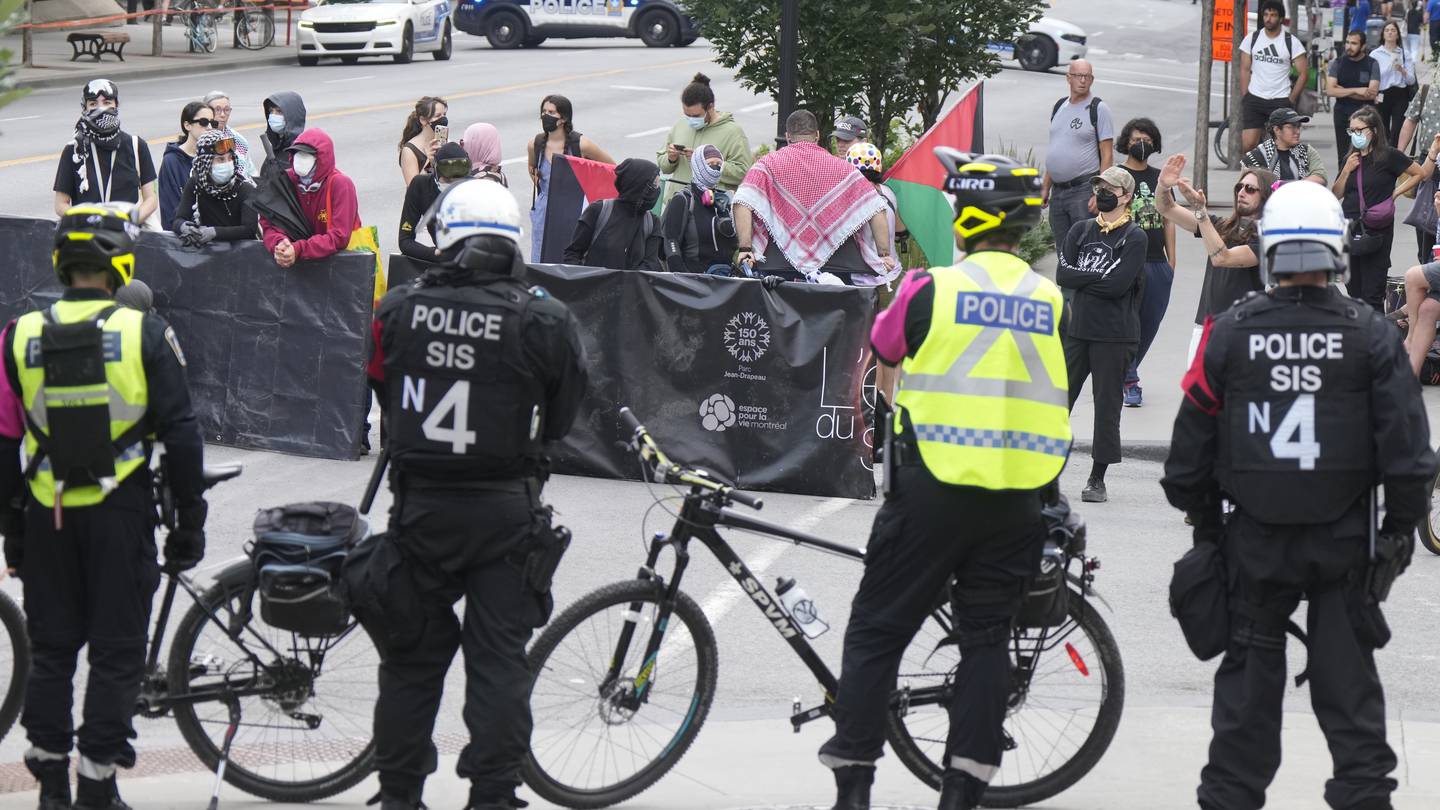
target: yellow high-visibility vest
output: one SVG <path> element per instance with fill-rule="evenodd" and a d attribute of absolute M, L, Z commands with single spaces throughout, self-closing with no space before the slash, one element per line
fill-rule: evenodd
<path fill-rule="evenodd" d="M 1066 364 L 1059 329 L 1064 302 L 1058 288 L 1013 254 L 982 251 L 956 266 L 931 269 L 934 300 L 929 332 L 913 358 L 903 360 L 894 424 L 898 436 L 904 414 L 914 429 L 913 440 L 928 471 L 943 483 L 995 490 L 1023 490 L 1041 488 L 1059 475 L 1071 445 Z"/>
<path fill-rule="evenodd" d="M 142 313 L 122 306 L 109 315 L 102 327 L 105 337 L 105 385 L 72 387 L 47 387 L 40 347 L 41 333 L 46 321 L 44 311 L 30 312 L 18 319 L 14 327 L 13 354 L 20 386 L 20 397 L 28 418 L 25 445 L 26 456 L 33 459 L 41 446 L 33 431 L 38 428 L 49 442 L 49 413 L 51 409 L 108 402 L 111 441 L 118 440 L 144 417 L 148 406 L 148 385 L 142 360 Z M 58 301 L 49 311 L 57 323 L 73 323 L 97 316 L 115 303 L 108 300 Z M 28 484 L 35 499 L 45 507 L 55 507 L 56 482 L 48 457 L 43 456 Z M 146 463 L 144 441 L 137 441 L 116 455 L 114 485 L 129 477 Z M 63 507 L 91 506 L 102 502 L 111 487 L 91 486 L 65 488 L 61 501 Z"/>

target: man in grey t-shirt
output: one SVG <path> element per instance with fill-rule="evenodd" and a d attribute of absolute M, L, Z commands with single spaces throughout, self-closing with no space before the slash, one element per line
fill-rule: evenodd
<path fill-rule="evenodd" d="M 1089 180 L 1113 164 L 1114 125 L 1110 108 L 1090 93 L 1094 78 L 1092 65 L 1087 60 L 1076 60 L 1070 63 L 1066 73 L 1070 94 L 1060 102 L 1051 117 L 1042 196 L 1049 204 L 1049 219 L 1057 251 L 1074 223 L 1088 218 L 1094 214 L 1089 208 L 1091 194 Z M 1092 125 L 1091 105 L 1095 107 Z"/>

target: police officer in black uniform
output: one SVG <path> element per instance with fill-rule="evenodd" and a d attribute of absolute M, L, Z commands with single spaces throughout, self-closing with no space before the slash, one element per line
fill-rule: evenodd
<path fill-rule="evenodd" d="M 172 331 L 159 316 L 117 306 L 112 297 L 132 280 L 137 222 L 133 206 L 85 204 L 66 209 L 55 236 L 55 268 L 65 292 L 55 305 L 26 314 L 6 327 L 3 343 L 4 378 L 0 394 L 0 520 L 7 568 L 22 579 L 32 660 L 22 722 L 31 744 L 24 762 L 40 783 L 40 810 L 70 809 L 69 754 L 79 741 L 77 809 L 126 810 L 116 790 L 115 769 L 135 765 L 133 713 L 141 686 L 151 605 L 161 572 L 154 537 L 156 522 L 149 462 L 154 441 L 163 443 L 180 526 L 165 541 L 166 571 L 174 574 L 194 567 L 204 554 L 203 443 L 189 398 L 183 355 Z M 81 726 L 76 733 L 72 722 L 73 682 L 80 648 L 88 645 L 89 676 Z M 24 413 L 23 431 L 13 416 L 17 400 Z M 22 470 L 19 453 L 22 431 L 28 465 Z"/>
<path fill-rule="evenodd" d="M 1189 514 L 1197 543 L 1218 543 L 1229 584 L 1230 638 L 1215 678 L 1212 743 L 1198 792 L 1199 807 L 1211 810 L 1253 810 L 1265 805 L 1265 792 L 1280 764 L 1287 620 L 1302 598 L 1307 599 L 1311 702 L 1334 759 L 1334 777 L 1327 782 L 1324 799 L 1335 810 L 1389 810 L 1396 757 L 1386 741 L 1384 698 L 1372 653 L 1390 638 L 1378 605 L 1413 552 L 1413 529 L 1427 511 L 1427 489 L 1436 468 L 1420 388 L 1409 370 L 1398 331 L 1367 304 L 1347 298 L 1329 284 L 1346 274 L 1346 221 L 1334 197 L 1311 183 L 1290 183 L 1277 190 L 1265 207 L 1262 222 L 1262 272 L 1279 287 L 1251 295 L 1206 324 L 1200 350 L 1189 372 L 1162 484 L 1171 503 Z M 1384 487 L 1385 517 L 1376 534 L 1373 500 L 1377 483 Z M 1233 513 L 1223 515 L 1223 501 L 1233 504 Z"/>
<path fill-rule="evenodd" d="M 394 499 L 390 528 L 408 563 L 424 619 L 416 640 L 383 646 L 375 730 L 383 810 L 411 810 L 418 806 L 425 777 L 438 767 L 431 737 L 445 677 L 457 648 L 463 648 L 467 679 L 464 718 L 472 738 L 459 757 L 458 774 L 472 782 L 468 810 L 501 810 L 520 806 L 514 795 L 532 727 L 528 696 L 533 679 L 524 652 L 533 630 L 549 620 L 548 576 L 533 577 L 542 548 L 554 548 L 548 513 L 539 498 L 544 476 L 546 443 L 563 438 L 573 422 L 586 387 L 587 373 L 577 325 L 567 308 L 539 288 L 527 289 L 521 281 L 520 212 L 510 192 L 496 182 L 475 179 L 451 187 L 436 203 L 437 243 L 444 264 L 427 272 L 415 285 L 391 291 L 379 304 L 370 374 L 385 412 Z M 464 628 L 453 613 L 454 602 L 466 597 Z"/>

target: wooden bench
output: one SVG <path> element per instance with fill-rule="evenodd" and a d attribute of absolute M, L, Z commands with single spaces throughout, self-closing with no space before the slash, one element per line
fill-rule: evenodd
<path fill-rule="evenodd" d="M 71 61 L 75 61 L 84 56 L 89 56 L 99 63 L 103 54 L 111 53 L 124 62 L 123 51 L 124 47 L 130 40 L 129 33 L 119 32 L 82 31 L 72 33 L 67 36 L 67 42 L 71 45 L 73 53 Z"/>

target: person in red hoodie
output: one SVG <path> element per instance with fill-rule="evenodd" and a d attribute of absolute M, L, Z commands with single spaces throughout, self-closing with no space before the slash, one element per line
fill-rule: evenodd
<path fill-rule="evenodd" d="M 323 258 L 346 249 L 353 231 L 361 226 L 356 189 L 352 180 L 335 168 L 333 141 L 322 129 L 306 129 L 287 150 L 291 155 L 291 166 L 285 173 L 295 187 L 299 203 L 312 235 L 302 238 L 294 238 L 281 227 L 264 217 L 260 220 L 265 244 L 281 268 L 291 268 L 297 261 Z"/>

